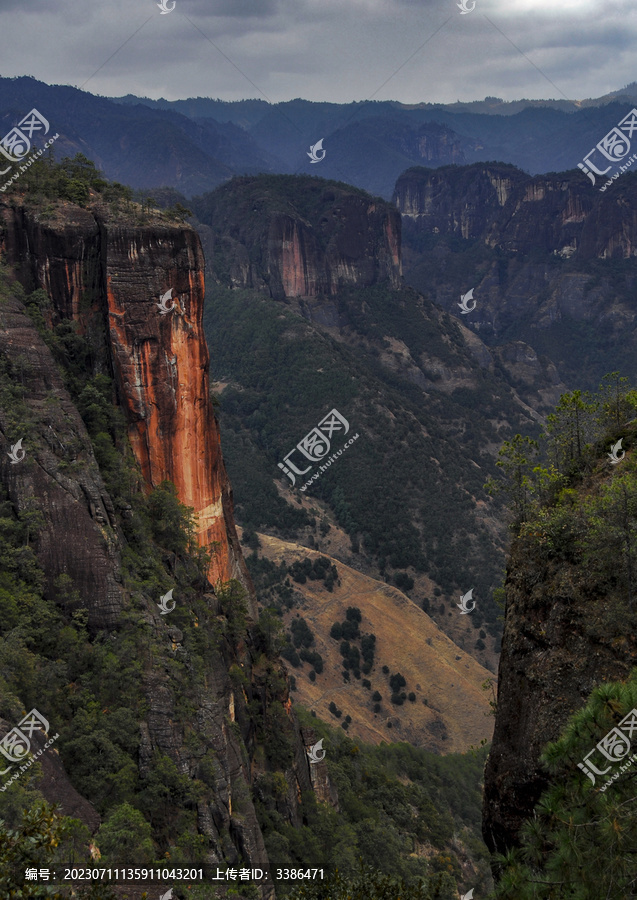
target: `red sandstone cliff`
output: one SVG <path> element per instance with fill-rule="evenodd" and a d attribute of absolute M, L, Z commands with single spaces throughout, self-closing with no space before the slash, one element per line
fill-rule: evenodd
<path fill-rule="evenodd" d="M 149 488 L 167 479 L 175 483 L 180 501 L 193 508 L 198 520 L 199 541 L 210 548 L 212 555 L 209 577 L 214 585 L 236 577 L 252 590 L 235 531 L 231 491 L 221 453 L 219 433 L 209 394 L 209 357 L 202 324 L 204 293 L 204 259 L 198 236 L 188 225 L 155 224 L 148 226 L 117 222 L 101 207 L 86 211 L 68 204 L 63 213 L 46 220 L 15 200 L 13 206 L 0 206 L 4 221 L 2 249 L 28 289 L 43 288 L 52 299 L 51 322 L 70 317 L 95 348 L 95 370 L 114 372 L 119 402 L 126 415 L 130 442 Z M 156 304 L 171 287 L 176 301 L 174 310 L 163 315 Z"/>
<path fill-rule="evenodd" d="M 234 578 L 247 579 L 236 537 L 229 484 L 222 458 L 219 433 L 210 398 L 208 350 L 203 333 L 204 259 L 198 237 L 190 228 L 153 229 L 152 233 L 118 227 L 105 226 L 105 267 L 110 339 L 114 369 L 129 424 L 130 441 L 147 483 L 154 487 L 167 478 L 175 484 L 180 500 L 196 511 L 200 544 L 211 548 L 212 556 L 209 578 L 215 584 Z M 155 304 L 169 288 L 173 288 L 174 309 L 164 315 Z M 170 247 L 170 259 L 166 258 L 166 246 Z"/>

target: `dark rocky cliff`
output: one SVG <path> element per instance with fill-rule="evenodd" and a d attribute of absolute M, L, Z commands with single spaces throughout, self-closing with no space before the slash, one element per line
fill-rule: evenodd
<path fill-rule="evenodd" d="M 105 486 L 88 433 L 50 349 L 16 291 L 0 307 L 0 358 L 11 379 L 21 384 L 22 411 L 0 408 L 0 477 L 15 511 L 38 507 L 44 519 L 34 547 L 45 576 L 47 601 L 64 607 L 64 597 L 56 587 L 60 575 L 67 575 L 82 606 L 87 610 L 90 633 L 110 633 L 113 640 L 135 609 L 143 645 L 150 647 L 141 678 L 147 711 L 140 725 L 137 762 L 141 779 L 147 777 L 155 753 L 170 758 L 182 775 L 202 779 L 202 756 L 210 751 L 215 759 L 213 795 L 197 801 L 197 831 L 207 839 L 207 863 L 241 862 L 267 869 L 268 861 L 249 787 L 264 765 L 255 761 L 259 741 L 247 707 L 253 700 L 265 711 L 272 702 L 279 707 L 297 753 L 285 769 L 291 792 L 285 812 L 290 820 L 298 817 L 297 800 L 301 790 L 311 790 L 310 772 L 300 733 L 291 713 L 284 671 L 279 669 L 276 687 L 262 661 L 258 667 L 250 625 L 256 614 L 256 601 L 234 528 L 231 491 L 223 463 L 217 424 L 209 397 L 208 352 L 201 324 L 204 291 L 203 254 L 196 233 L 187 226 L 156 223 L 136 224 L 133 216 L 115 218 L 100 204 L 86 210 L 62 201 L 46 212 L 16 200 L 1 207 L 1 248 L 27 293 L 42 288 L 51 303 L 43 309 L 48 330 L 69 320 L 90 348 L 90 374 L 103 373 L 114 377 L 114 404 L 124 418 L 130 446 L 147 490 L 168 479 L 175 483 L 179 498 L 198 515 L 197 539 L 201 545 L 213 545 L 208 580 L 216 587 L 236 578 L 246 587 L 248 620 L 231 643 L 217 641 L 205 658 L 204 671 L 196 674 L 182 630 L 158 614 L 155 596 L 140 597 L 122 576 L 122 560 L 127 540 L 123 521 L 131 511 L 114 503 Z M 55 779 L 47 778 L 47 799 L 61 801 L 63 813 L 80 816 L 93 832 L 100 820 L 95 811 L 72 787 L 56 759 Z M 228 615 L 209 586 L 198 585 L 193 601 L 203 605 L 209 629 Z M 184 666 L 192 711 L 184 718 L 184 688 L 175 680 L 170 655 Z M 21 437 L 27 455 L 19 465 L 12 464 L 6 452 Z M 175 310 L 163 316 L 155 303 L 172 286 Z M 197 629 L 198 616 L 187 615 Z M 162 648 L 156 659 L 150 646 Z"/>
<path fill-rule="evenodd" d="M 400 216 L 386 202 L 372 198 L 363 192 L 331 182 L 318 181 L 309 177 L 237 178 L 195 204 L 198 217 L 210 230 L 204 244 L 216 278 L 233 286 L 259 289 L 279 300 L 294 297 L 332 296 L 340 288 L 351 285 L 363 287 L 386 281 L 393 287 L 399 287 L 401 271 Z"/>
<path fill-rule="evenodd" d="M 577 171 L 530 176 L 515 167 L 499 163 L 482 163 L 464 167 L 412 168 L 398 178 L 393 201 L 402 214 L 405 280 L 456 316 L 459 299 L 470 288 L 474 290 L 475 310 L 462 319 L 491 346 L 516 339 L 530 345 L 539 357 L 549 358 L 563 382 L 594 389 L 604 373 L 619 368 L 632 377 L 637 347 L 634 300 L 637 283 L 637 178 L 628 171 L 603 194 Z"/>
<path fill-rule="evenodd" d="M 21 438 L 26 456 L 22 465 L 13 464 L 5 451 L 0 456 L 0 476 L 11 501 L 19 511 L 36 503 L 44 515 L 45 525 L 40 533 L 37 553 L 47 578 L 47 597 L 52 600 L 54 582 L 61 575 L 70 574 L 83 597 L 89 598 L 90 626 L 95 630 L 115 627 L 124 602 L 120 570 L 120 544 L 117 533 L 115 509 L 102 480 L 84 424 L 63 383 L 50 351 L 37 332 L 22 303 L 14 299 L 4 305 L 1 312 L 0 351 L 9 368 L 28 390 L 28 404 L 37 426 L 12 423 L 12 409 L 0 410 L 0 430 L 7 449 Z"/>
<path fill-rule="evenodd" d="M 577 512 L 581 499 L 597 495 L 616 472 L 605 459 L 577 487 L 577 498 L 574 491 L 548 516 L 523 527 L 521 534 L 514 540 L 507 565 L 505 622 L 498 676 L 497 712 L 493 740 L 485 771 L 483 835 L 489 849 L 502 853 L 519 843 L 519 831 L 524 820 L 529 818 L 549 780 L 538 760 L 545 745 L 559 738 L 571 714 L 584 706 L 593 688 L 603 682 L 626 679 L 637 662 L 637 642 L 629 624 L 632 619 L 627 599 L 614 574 L 604 582 L 591 573 L 591 562 L 584 559 L 579 541 L 592 525 Z M 635 424 L 623 427 L 624 446 L 631 446 L 636 434 Z M 617 542 L 607 526 L 609 544 L 603 555 L 617 552 Z M 621 567 L 616 560 L 615 573 Z"/>
<path fill-rule="evenodd" d="M 397 181 L 393 200 L 403 216 L 413 220 L 418 230 L 459 236 L 468 239 L 478 239 L 489 246 L 524 254 L 534 250 L 555 251 L 584 256 L 619 257 L 635 255 L 634 225 L 627 229 L 623 214 L 609 215 L 606 210 L 617 205 L 616 195 L 599 195 L 579 173 L 559 173 L 532 177 L 507 164 L 475 164 L 471 166 L 430 170 L 418 168 L 407 170 Z M 629 174 L 623 184 L 637 190 Z M 606 223 L 603 229 L 598 228 L 602 217 Z"/>

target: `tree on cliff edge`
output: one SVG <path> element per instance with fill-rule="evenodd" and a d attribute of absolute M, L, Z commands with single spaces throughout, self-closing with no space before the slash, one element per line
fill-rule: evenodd
<path fill-rule="evenodd" d="M 637 670 L 627 683 L 607 683 L 594 690 L 585 708 L 572 716 L 559 740 L 545 748 L 542 761 L 550 774 L 550 785 L 537 804 L 533 817 L 523 826 L 521 847 L 497 858 L 502 867 L 502 876 L 494 896 L 501 900 L 603 900 L 633 897 L 637 888 L 637 760 L 622 772 L 622 768 L 637 751 L 637 728 L 633 729 L 632 746 L 627 749 L 624 738 L 615 739 L 621 734 L 628 735 L 628 726 L 619 732 L 612 732 L 619 722 L 637 706 Z M 614 746 L 618 761 L 612 762 L 597 751 L 593 758 L 597 767 L 610 769 L 606 775 L 595 775 L 595 785 L 578 765 L 610 731 L 607 751 L 612 754 Z M 605 787 L 615 773 L 618 779 Z"/>

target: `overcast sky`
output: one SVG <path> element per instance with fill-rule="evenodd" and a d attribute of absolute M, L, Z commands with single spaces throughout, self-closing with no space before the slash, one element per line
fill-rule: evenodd
<path fill-rule="evenodd" d="M 297 98 L 343 102 L 368 99 L 393 99 L 408 103 L 483 99 L 487 94 L 504 98 L 595 98 L 637 79 L 637 10 L 630 0 L 464 0 L 473 11 L 463 15 L 454 0 L 163 0 L 174 11 L 162 15 L 155 0 L 0 0 L 0 75 L 32 75 L 45 82 L 83 86 L 90 92 L 112 97 L 130 93 L 148 97 L 174 99 L 201 96 L 233 100 L 257 96 L 275 102 Z"/>

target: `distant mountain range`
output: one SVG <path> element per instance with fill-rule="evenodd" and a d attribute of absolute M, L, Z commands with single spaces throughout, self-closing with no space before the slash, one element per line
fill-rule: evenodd
<path fill-rule="evenodd" d="M 637 83 L 600 98 L 580 102 L 519 100 L 508 104 L 496 97 L 473 103 L 405 105 L 394 101 L 369 101 L 347 104 L 317 103 L 299 99 L 274 105 L 258 99 L 230 102 L 201 98 L 174 101 L 152 100 L 131 95 L 115 99 L 99 97 L 72 87 L 48 85 L 29 77 L 0 79 L 1 122 L 7 132 L 29 109 L 36 107 L 61 135 L 56 144 L 56 156 L 80 151 L 100 165 L 106 176 L 138 189 L 175 188 L 187 197 L 215 188 L 235 174 L 280 173 L 312 174 L 343 181 L 389 199 L 399 174 L 413 165 L 437 166 L 485 161 L 506 161 L 531 174 L 574 169 L 584 156 L 637 102 Z M 326 156 L 319 164 L 310 162 L 308 149 L 322 138 Z"/>

